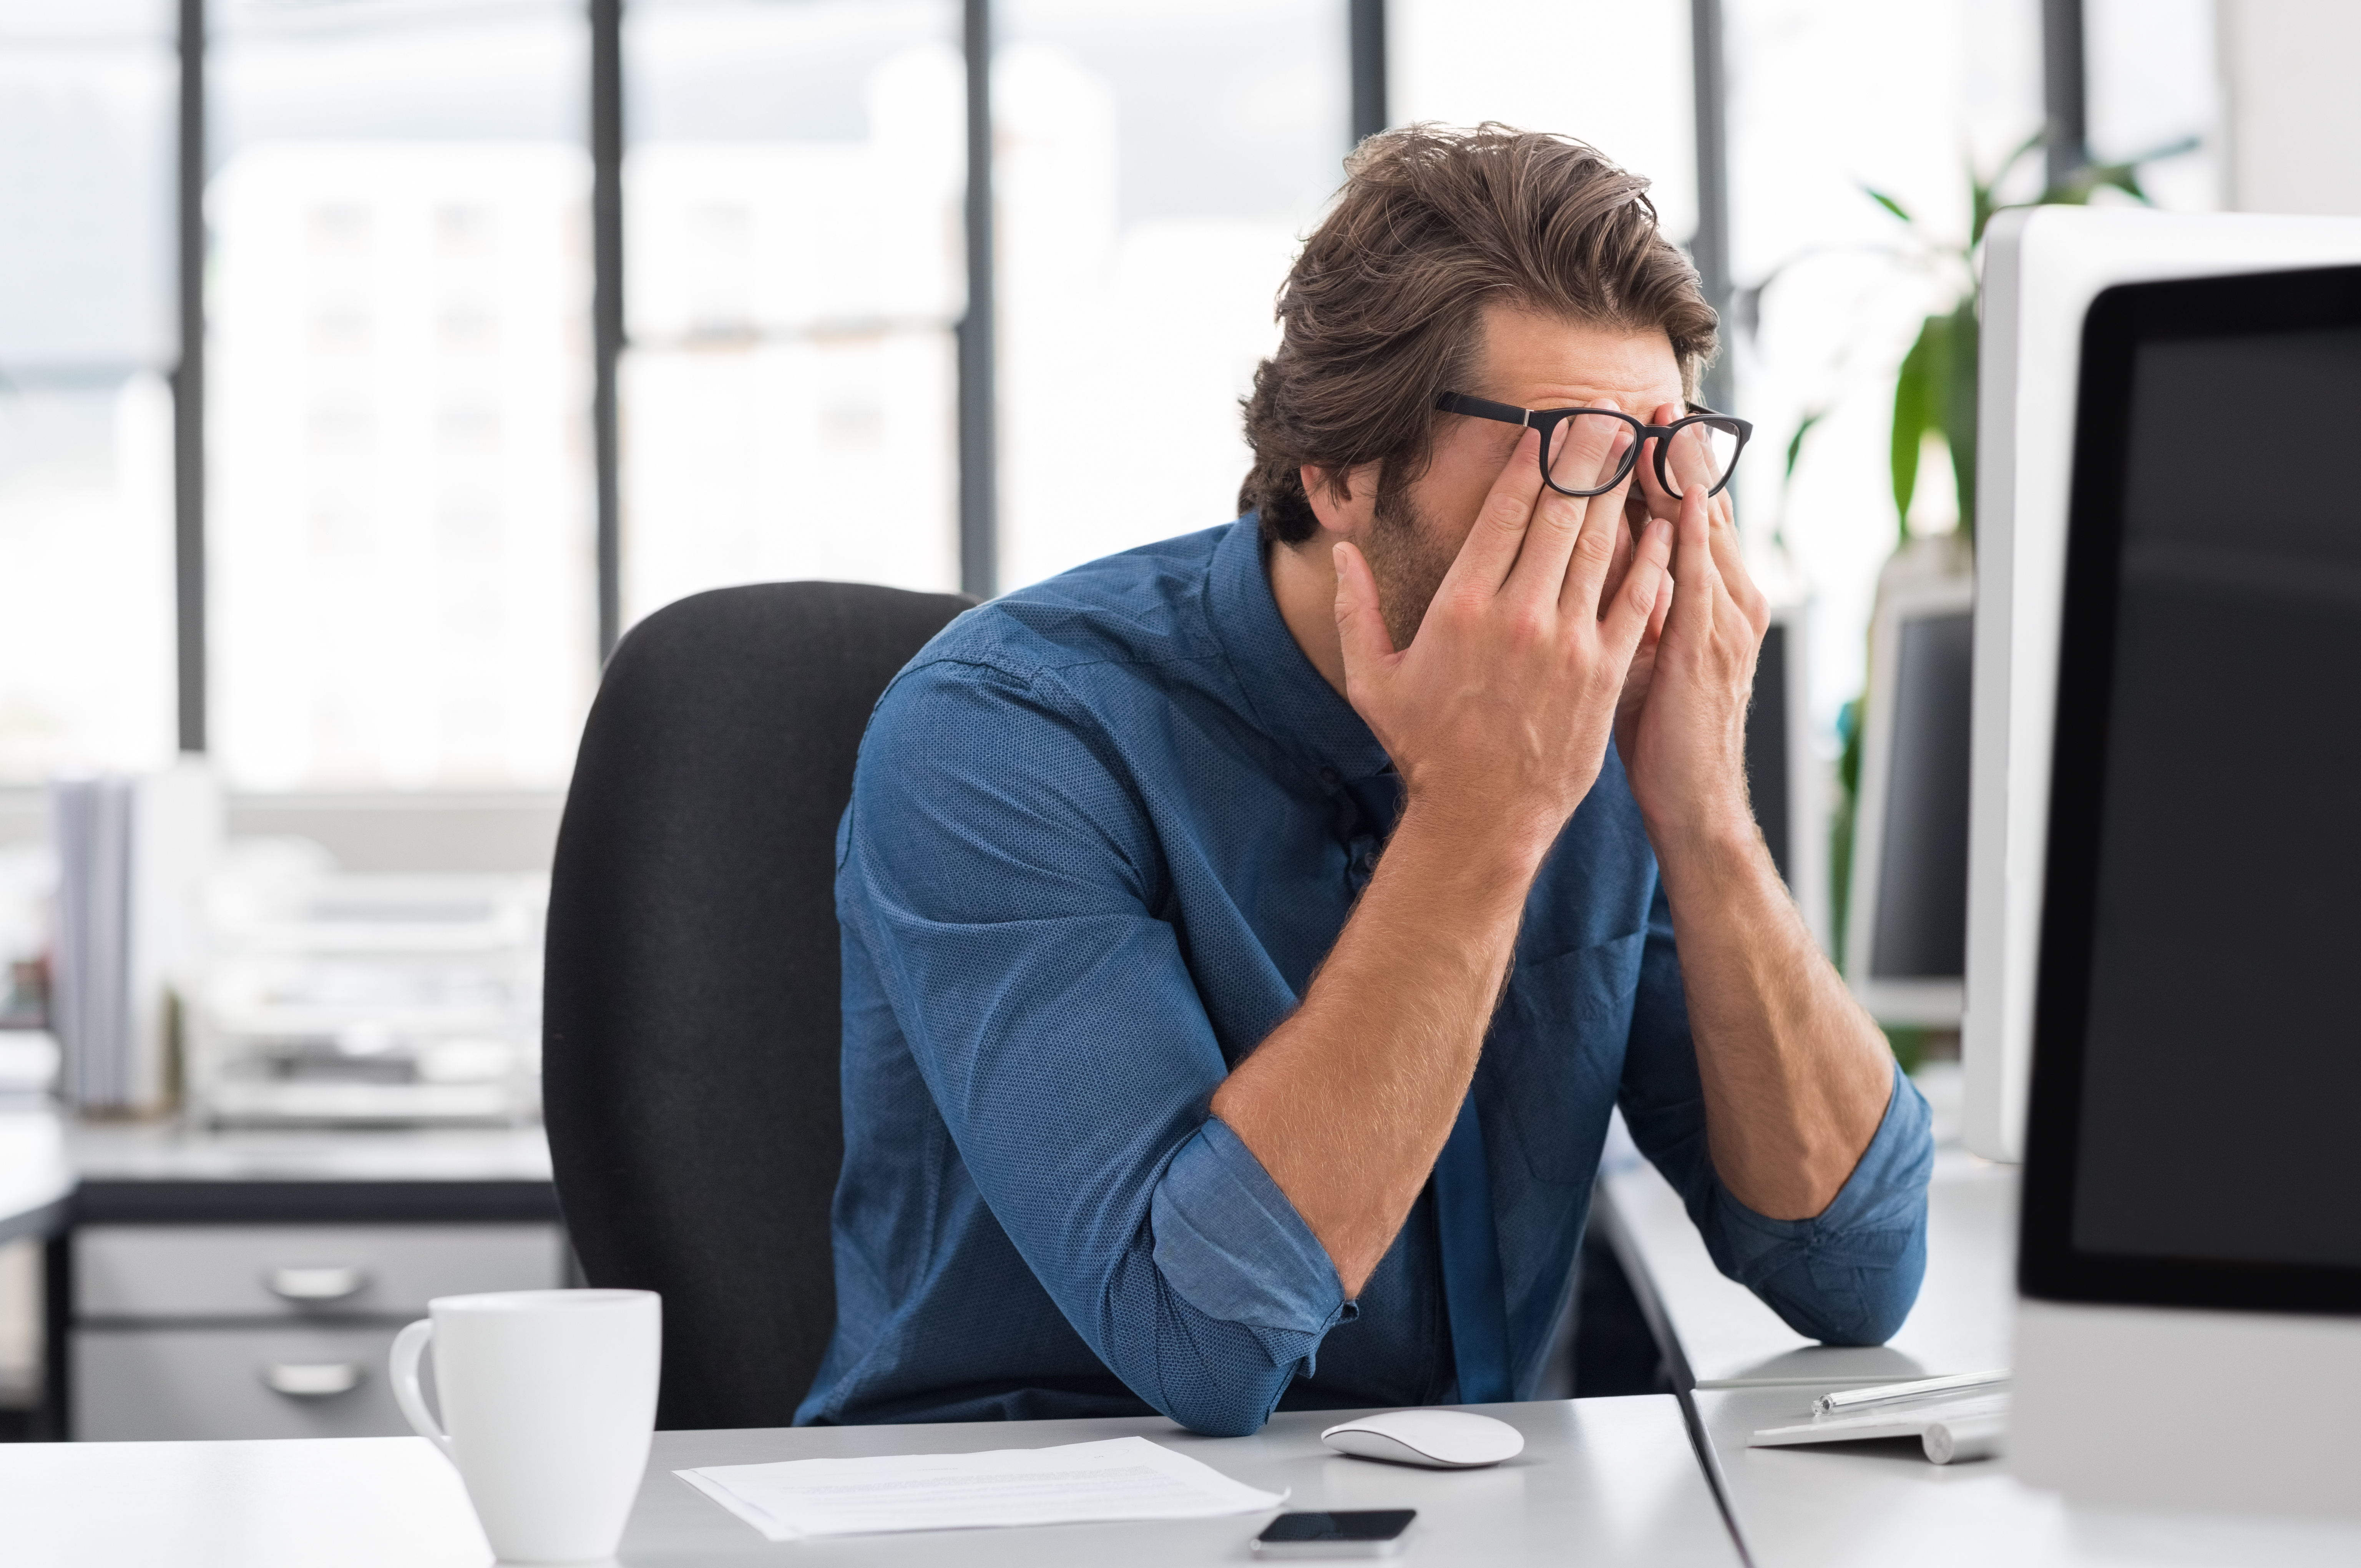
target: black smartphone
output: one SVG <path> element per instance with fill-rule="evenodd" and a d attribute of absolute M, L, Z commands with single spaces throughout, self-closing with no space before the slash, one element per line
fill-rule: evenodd
<path fill-rule="evenodd" d="M 1404 1533 L 1416 1516 L 1414 1508 L 1325 1512 L 1285 1512 L 1274 1519 L 1251 1544 L 1257 1558 L 1388 1557 L 1401 1553 Z"/>

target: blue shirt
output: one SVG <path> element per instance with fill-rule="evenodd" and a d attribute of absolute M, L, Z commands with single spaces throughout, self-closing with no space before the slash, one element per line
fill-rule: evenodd
<path fill-rule="evenodd" d="M 1431 1187 L 1356 1301 L 1301 1216 L 1209 1102 L 1228 1071 L 1295 1008 L 1374 867 L 1383 839 L 1350 788 L 1389 766 L 1369 729 L 1311 664 L 1279 617 L 1252 519 L 1102 560 L 961 615 L 895 678 L 872 717 L 839 839 L 838 906 L 842 928 L 844 1164 L 833 1212 L 838 1323 L 799 1421 L 858 1422 L 1160 1413 L 1209 1434 L 1251 1432 L 1276 1409 L 1437 1403 L 1455 1391 Z M 1921 1279 L 1930 1141 L 1926 1103 L 1899 1073 L 1882 1126 L 1835 1201 L 1814 1220 L 1773 1222 L 1739 1203 L 1715 1177 L 1671 922 L 1635 803 L 1613 751 L 1532 885 L 1508 986 L 1473 1080 L 1498 1239 L 1513 1387 L 1531 1392 L 1565 1306 L 1610 1111 L 1620 1102 L 1635 1141 L 1679 1191 L 1718 1265 L 1812 1339 L 1877 1343 L 1903 1321 Z"/>

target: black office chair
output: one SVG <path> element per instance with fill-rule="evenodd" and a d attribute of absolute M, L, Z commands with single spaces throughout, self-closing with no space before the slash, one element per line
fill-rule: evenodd
<path fill-rule="evenodd" d="M 796 582 L 713 590 L 667 606 L 634 628 L 611 659 L 586 727 L 555 856 L 545 969 L 544 1097 L 559 1201 L 589 1284 L 661 1291 L 665 1325 L 658 1426 L 669 1429 L 785 1425 L 808 1388 L 833 1324 L 829 1205 L 841 1160 L 839 927 L 833 912 L 833 841 L 868 713 L 893 675 L 970 600 L 854 585 Z"/>

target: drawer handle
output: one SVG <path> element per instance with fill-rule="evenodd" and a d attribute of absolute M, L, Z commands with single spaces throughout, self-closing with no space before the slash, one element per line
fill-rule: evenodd
<path fill-rule="evenodd" d="M 261 1379 L 272 1391 L 293 1398 L 326 1398 L 349 1393 L 363 1380 L 360 1366 L 348 1363 L 303 1364 L 269 1364 L 261 1369 Z"/>
<path fill-rule="evenodd" d="M 266 1288 L 282 1299 L 298 1302 L 325 1302 L 345 1299 L 360 1292 L 368 1284 L 368 1275 L 364 1269 L 350 1266 L 281 1267 L 272 1269 L 265 1276 Z"/>

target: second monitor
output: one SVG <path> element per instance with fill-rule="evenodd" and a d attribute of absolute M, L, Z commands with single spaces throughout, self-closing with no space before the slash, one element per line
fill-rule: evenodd
<path fill-rule="evenodd" d="M 1918 542 L 1886 572 L 1872 629 L 1871 679 L 1861 720 L 1863 746 L 1849 887 L 1844 953 L 1846 975 L 1858 999 L 1882 1024 L 1956 1028 L 1961 1014 L 1966 943 L 1973 584 L 1959 566 L 1965 550 L 1949 538 Z"/>

